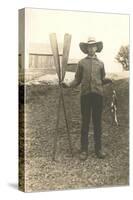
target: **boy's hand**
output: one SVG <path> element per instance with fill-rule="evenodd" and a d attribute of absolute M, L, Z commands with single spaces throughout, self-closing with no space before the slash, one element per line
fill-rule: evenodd
<path fill-rule="evenodd" d="M 113 80 L 108 78 L 106 78 L 102 81 L 103 83 L 103 85 L 111 83 L 110 84 L 114 83 L 113 82 Z"/>
<path fill-rule="evenodd" d="M 63 82 L 61 84 L 63 88 L 69 88 L 69 85 Z"/>

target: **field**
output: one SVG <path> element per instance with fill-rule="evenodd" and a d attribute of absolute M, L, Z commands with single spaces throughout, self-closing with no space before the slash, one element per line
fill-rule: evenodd
<path fill-rule="evenodd" d="M 79 160 L 80 142 L 80 103 L 79 105 L 80 97 L 80 87 L 73 89 L 64 89 L 65 106 L 66 105 L 73 151 L 73 158 L 70 152 L 67 137 L 63 113 L 61 109 L 60 124 L 57 141 L 56 161 L 52 161 L 54 137 L 56 124 L 57 109 L 59 94 L 59 89 L 57 85 L 47 84 L 47 82 L 38 82 L 38 84 L 32 83 L 26 86 L 25 117 L 25 149 L 26 161 L 25 165 L 26 173 L 25 172 L 26 180 L 26 191 L 35 191 L 72 189 L 96 187 L 119 186 L 129 184 L 129 120 L 129 80 L 127 75 L 123 74 L 116 75 L 111 75 L 114 79 L 114 85 L 107 85 L 104 89 L 105 96 L 104 99 L 103 124 L 103 133 L 102 137 L 103 149 L 107 155 L 105 160 L 97 159 L 94 152 L 93 129 L 92 124 L 89 133 L 89 152 L 88 159 L 83 162 Z M 118 114 L 119 126 L 113 125 L 111 127 L 110 105 L 111 97 L 113 88 L 116 90 L 118 98 Z M 23 105 L 21 105 L 22 110 Z"/>

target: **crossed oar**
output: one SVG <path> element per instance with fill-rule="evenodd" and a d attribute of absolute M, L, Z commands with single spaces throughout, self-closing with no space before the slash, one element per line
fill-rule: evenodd
<path fill-rule="evenodd" d="M 50 39 L 51 47 L 53 54 L 54 62 L 59 81 L 59 86 L 60 90 L 59 95 L 59 101 L 57 109 L 57 115 L 56 130 L 54 138 L 53 158 L 53 160 L 55 160 L 55 156 L 57 147 L 57 141 L 58 133 L 59 123 L 60 115 L 61 101 L 62 103 L 63 109 L 66 126 L 68 141 L 71 153 L 73 156 L 72 152 L 72 148 L 70 135 L 69 126 L 67 118 L 66 109 L 64 99 L 62 84 L 61 84 L 64 79 L 67 65 L 68 61 L 69 54 L 71 41 L 71 35 L 67 34 L 64 35 L 63 55 L 62 58 L 62 68 L 60 64 L 60 59 L 59 54 L 57 40 L 55 32 L 50 34 Z"/>

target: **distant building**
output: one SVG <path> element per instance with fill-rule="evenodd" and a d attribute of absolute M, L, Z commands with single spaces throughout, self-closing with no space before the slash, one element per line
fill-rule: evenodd
<path fill-rule="evenodd" d="M 32 44 L 30 45 L 29 54 L 29 68 L 32 69 L 55 69 L 53 55 L 51 49 L 50 44 Z M 62 45 L 59 45 L 59 52 L 60 60 L 62 59 L 62 55 L 60 46 Z"/>
<path fill-rule="evenodd" d="M 53 56 L 51 49 L 50 43 L 41 44 L 37 43 L 33 43 L 29 45 L 29 56 L 27 66 L 25 69 L 24 68 L 22 64 L 23 63 L 21 54 L 19 54 L 19 68 L 22 73 L 19 74 L 23 74 L 24 70 L 25 71 L 25 79 L 30 79 L 46 74 L 51 74 L 56 73 Z M 67 71 L 75 72 L 76 71 L 77 63 L 78 61 L 75 59 L 69 59 L 68 62 Z M 58 44 L 60 60 L 60 64 L 62 60 L 63 44 Z"/>
<path fill-rule="evenodd" d="M 30 44 L 29 51 L 29 60 L 28 69 L 39 69 L 37 70 L 46 69 L 55 69 L 53 55 L 51 49 L 50 44 L 38 44 L 33 43 L 35 44 Z M 77 65 L 78 60 L 76 59 L 69 59 L 68 62 L 68 71 L 75 71 L 75 68 Z M 60 63 L 62 59 L 62 44 L 59 44 L 59 49 Z M 20 53 L 19 56 L 19 67 L 22 68 L 22 58 Z M 71 68 L 72 66 L 72 70 Z"/>

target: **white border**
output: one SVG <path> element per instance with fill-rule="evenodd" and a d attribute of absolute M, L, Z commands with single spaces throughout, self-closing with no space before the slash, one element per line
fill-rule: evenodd
<path fill-rule="evenodd" d="M 100 198 L 109 200 L 112 199 L 131 199 L 131 195 L 133 191 L 133 183 L 132 178 L 130 182 L 132 184 L 128 187 L 120 187 L 108 188 L 75 190 L 71 191 L 50 192 L 46 192 L 25 194 L 17 190 L 16 186 L 17 180 L 17 155 L 18 157 L 17 148 L 17 134 L 18 130 L 17 126 L 18 120 L 17 110 L 18 112 L 17 103 L 17 76 L 18 72 L 17 67 L 18 39 L 18 21 L 17 17 L 18 9 L 25 7 L 46 8 L 54 9 L 75 10 L 89 11 L 102 12 L 121 13 L 130 14 L 131 30 L 129 35 L 133 35 L 132 27 L 132 20 L 133 16 L 131 7 L 131 0 L 113 0 L 109 1 L 105 0 L 92 0 L 94 1 L 86 0 L 20 0 L 8 1 L 6 0 L 1 3 L 0 20 L 1 20 L 0 41 L 1 56 L 0 75 L 0 92 L 1 90 L 0 99 L 0 132 L 1 136 L 0 151 L 0 191 L 1 189 L 0 196 L 1 199 L 26 199 L 31 200 L 40 199 L 72 199 L 70 198 L 79 199 L 85 198 L 94 199 Z M 130 160 L 133 160 L 132 151 L 133 147 L 132 138 L 132 127 L 130 127 L 130 149 L 131 147 L 130 156 Z M 131 68 L 133 63 L 132 52 L 133 54 L 132 44 L 133 40 L 130 37 L 131 45 Z M 131 102 L 130 105 L 130 121 L 132 121 L 132 113 Z M 131 172 L 130 176 L 133 177 L 133 165 L 131 161 Z M 132 78 L 130 78 L 130 93 L 131 95 L 132 82 Z M 132 94 L 129 101 L 132 102 Z M 131 70 L 130 77 L 132 77 L 132 68 Z"/>

